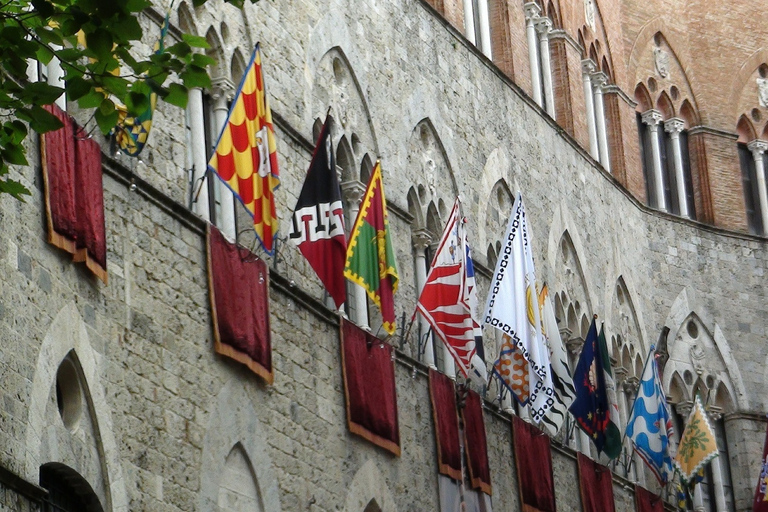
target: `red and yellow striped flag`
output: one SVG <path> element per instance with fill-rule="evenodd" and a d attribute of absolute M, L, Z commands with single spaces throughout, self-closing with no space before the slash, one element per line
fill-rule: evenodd
<path fill-rule="evenodd" d="M 265 251 L 271 255 L 274 251 L 278 225 L 274 199 L 274 192 L 280 185 L 274 131 L 262 71 L 260 48 L 257 44 L 250 62 L 247 67 L 214 153 L 208 164 L 209 169 L 217 174 L 234 193 L 252 216 L 256 235 Z"/>

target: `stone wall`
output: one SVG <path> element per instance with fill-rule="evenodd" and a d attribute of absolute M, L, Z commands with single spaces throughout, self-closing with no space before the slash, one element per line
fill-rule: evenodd
<path fill-rule="evenodd" d="M 344 510 L 369 495 L 385 510 L 437 510 L 437 482 L 432 418 L 423 364 L 412 361 L 414 336 L 399 355 L 396 374 L 403 455 L 397 459 L 346 432 L 336 317 L 322 305 L 322 288 L 297 250 L 285 244 L 272 279 L 270 302 L 275 384 L 267 387 L 243 367 L 213 354 L 205 259 L 204 223 L 187 211 L 183 111 L 163 105 L 151 135 L 144 164 L 106 158 L 104 178 L 109 281 L 106 286 L 46 242 L 40 168 L 19 169 L 34 193 L 25 203 L 0 196 L 0 261 L 4 272 L 0 284 L 0 372 L 4 407 L 0 411 L 0 465 L 36 483 L 40 465 L 53 459 L 65 461 L 87 479 L 111 510 L 212 510 L 220 498 L 219 481 L 225 461 L 238 442 L 249 458 L 262 510 Z M 334 0 L 329 7 L 301 0 L 289 4 L 264 1 L 245 7 L 245 13 L 214 3 L 189 12 L 200 35 L 226 22 L 228 35 L 222 58 L 229 63 L 236 45 L 246 54 L 256 40 L 262 41 L 268 90 L 276 119 L 282 185 L 276 201 L 284 235 L 310 158 L 313 123 L 330 106 L 353 149 L 355 164 L 348 178 L 358 180 L 362 158 L 381 158 L 401 281 L 396 300 L 397 315 L 411 316 L 416 298 L 412 230 L 426 227 L 430 203 L 439 214 L 441 201 L 449 210 L 456 193 L 462 196 L 481 273 L 479 297 L 486 296 L 489 268 L 486 248 L 502 237 L 503 218 L 491 223 L 494 194 L 523 193 L 530 219 L 538 273 L 554 292 L 578 299 L 580 315 L 604 318 L 609 336 L 627 332 L 626 346 L 642 359 L 665 327 L 669 328 L 670 369 L 687 370 L 690 339 L 676 336 L 693 314 L 712 341 L 701 370 L 722 393 L 711 400 L 725 415 L 738 510 L 748 510 L 762 444 L 764 400 L 767 250 L 764 239 L 736 234 L 649 210 L 632 197 L 488 60 L 420 1 Z M 485 412 L 496 510 L 519 510 L 509 419 L 493 406 Z M 56 369 L 71 349 L 77 354 L 85 385 L 84 408 L 94 427 L 76 430 L 76 444 L 59 424 L 52 403 Z M 580 511 L 574 453 L 570 447 L 553 448 L 558 508 Z M 429 157 L 437 160 L 435 176 L 420 161 L 417 126 L 427 118 L 436 142 Z M 620 278 L 631 304 L 630 332 L 612 314 Z M 626 480 L 615 478 L 617 508 L 625 511 L 633 499 Z M 65 457 L 50 446 L 87 446 Z M 92 468 L 92 448 L 103 457 L 100 472 Z M 497 352 L 492 336 L 486 336 L 486 354 Z M 418 198 L 415 208 L 407 201 L 412 188 Z"/>

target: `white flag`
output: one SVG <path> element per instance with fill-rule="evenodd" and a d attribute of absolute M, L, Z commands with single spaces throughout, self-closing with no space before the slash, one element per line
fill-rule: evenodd
<path fill-rule="evenodd" d="M 547 286 L 544 286 L 539 296 L 539 303 L 542 310 L 543 332 L 549 347 L 552 373 L 551 377 L 555 390 L 555 403 L 544 416 L 542 424 L 553 436 L 558 433 L 567 416 L 569 408 L 575 398 L 575 392 L 568 362 L 568 356 L 561 338 L 554 309 L 548 293 Z"/>
<path fill-rule="evenodd" d="M 538 423 L 542 421 L 546 413 L 555 403 L 555 391 L 551 376 L 549 351 L 541 330 L 541 317 L 539 309 L 531 242 L 528 230 L 522 196 L 518 193 L 507 230 L 491 282 L 483 324 L 491 325 L 506 335 L 514 350 L 503 350 L 493 369 L 499 375 L 506 386 L 512 389 L 517 386 L 511 380 L 516 374 L 513 370 L 512 351 L 520 354 L 527 363 L 530 389 L 529 405 L 531 417 Z"/>

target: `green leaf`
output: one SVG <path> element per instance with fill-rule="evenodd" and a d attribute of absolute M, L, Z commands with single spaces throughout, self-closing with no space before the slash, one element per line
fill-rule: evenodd
<path fill-rule="evenodd" d="M 104 135 L 108 134 L 117 124 L 119 114 L 117 110 L 115 110 L 113 105 L 112 113 L 106 113 L 100 109 L 98 109 L 94 112 L 94 116 L 100 129 Z"/>
<path fill-rule="evenodd" d="M 167 97 L 166 95 L 163 99 L 170 104 L 175 105 L 181 108 L 186 108 L 188 99 L 188 92 L 187 88 L 177 83 L 173 83 L 169 85 Z"/>
<path fill-rule="evenodd" d="M 30 96 L 31 101 L 38 104 L 44 105 L 52 103 L 64 93 L 64 89 L 62 88 L 49 85 L 45 82 L 34 82 L 26 85 L 25 88 L 25 93 Z"/>
<path fill-rule="evenodd" d="M 66 87 L 67 91 L 68 99 L 72 101 L 77 101 L 88 93 L 91 89 L 91 84 L 84 79 L 79 77 L 72 77 L 67 80 L 67 85 Z"/>
<path fill-rule="evenodd" d="M 47 44 L 53 44 L 63 46 L 64 42 L 60 32 L 51 28 L 47 27 L 38 27 L 35 29 L 35 33 L 42 43 Z"/>
<path fill-rule="evenodd" d="M 30 0 L 33 7 L 38 13 L 40 17 L 44 19 L 52 16 L 54 12 L 54 9 L 52 4 L 44 0 Z"/>
<path fill-rule="evenodd" d="M 33 105 L 29 110 L 25 109 L 17 110 L 17 115 L 30 123 L 30 128 L 41 134 L 61 128 L 63 126 L 60 120 L 54 115 L 37 105 Z"/>
<path fill-rule="evenodd" d="M 128 16 L 120 23 L 112 24 L 112 33 L 118 41 L 130 41 L 141 40 L 143 35 L 142 29 L 136 17 L 132 16 Z"/>
<path fill-rule="evenodd" d="M 7 128 L 11 130 L 13 133 L 11 140 L 15 143 L 19 144 L 25 139 L 28 132 L 25 124 L 18 120 L 14 120 L 5 124 Z"/>
<path fill-rule="evenodd" d="M 166 48 L 166 52 L 181 57 L 188 55 L 192 50 L 190 45 L 183 41 L 175 44 L 171 46 Z"/>
<path fill-rule="evenodd" d="M 6 144 L 4 148 L 0 152 L 0 156 L 7 164 L 22 165 L 28 165 L 28 162 L 24 154 L 24 148 L 19 144 L 14 144 Z"/>
<path fill-rule="evenodd" d="M 113 45 L 113 37 L 109 31 L 102 29 L 97 29 L 92 32 L 86 34 L 86 42 L 88 49 L 94 53 L 98 59 L 107 59 L 111 56 Z"/>
<path fill-rule="evenodd" d="M 25 202 L 23 196 L 26 195 L 31 195 L 30 191 L 20 183 L 14 180 L 7 179 L 5 180 L 0 180 L 0 192 L 8 193 L 9 194 L 22 202 Z"/>
<path fill-rule="evenodd" d="M 47 65 L 52 59 L 54 55 L 47 47 L 43 46 L 39 46 L 36 52 L 36 59 L 42 63 L 42 64 Z"/>
<path fill-rule="evenodd" d="M 189 88 L 197 87 L 206 88 L 211 86 L 211 80 L 205 68 L 193 65 L 190 65 L 181 73 L 179 75 L 185 86 Z"/>
<path fill-rule="evenodd" d="M 126 106 L 130 114 L 139 115 L 146 111 L 150 106 L 150 97 L 146 94 L 138 93 L 134 92 L 130 92 L 127 97 Z"/>
<path fill-rule="evenodd" d="M 97 113 L 98 112 L 102 114 L 102 115 L 107 116 L 111 114 L 115 109 L 115 105 L 113 101 L 105 97 L 99 106 Z"/>
<path fill-rule="evenodd" d="M 85 109 L 94 108 L 98 107 L 104 99 L 104 94 L 92 88 L 89 92 L 78 100 L 78 104 L 81 108 Z"/>
<path fill-rule="evenodd" d="M 184 33 L 186 34 L 182 34 L 182 40 L 192 47 L 201 48 L 205 49 L 210 48 L 210 46 L 207 41 L 204 37 L 188 34 Z"/>

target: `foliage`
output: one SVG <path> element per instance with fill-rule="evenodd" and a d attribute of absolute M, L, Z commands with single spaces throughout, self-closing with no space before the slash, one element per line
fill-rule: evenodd
<path fill-rule="evenodd" d="M 151 47 L 158 38 L 160 31 L 145 33 L 139 22 L 138 15 L 152 4 L 149 0 L 0 0 L 0 194 L 8 193 L 19 199 L 29 192 L 19 182 L 8 178 L 8 165 L 27 165 L 24 142 L 29 129 L 42 133 L 57 129 L 61 123 L 41 106 L 53 103 L 65 90 L 68 101 L 76 101 L 80 108 L 91 110 L 99 129 L 106 134 L 116 123 L 118 116 L 116 105 L 125 105 L 129 115 L 136 115 L 146 109 L 150 90 L 169 103 L 182 107 L 186 106 L 188 88 L 211 86 L 206 67 L 212 63 L 211 59 L 195 49 L 208 47 L 204 38 L 185 34 L 180 41 L 166 41 L 165 51 L 158 54 L 148 51 L 143 55 L 137 55 L 136 45 L 141 41 Z M 54 58 L 59 59 L 64 75 L 63 87 L 55 87 L 43 82 L 29 83 L 27 79 L 28 63 L 36 60 L 45 66 Z M 225 0 L 241 8 L 244 0 Z M 207 0 L 192 0 L 196 7 Z"/>

